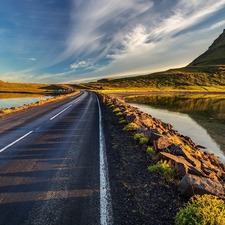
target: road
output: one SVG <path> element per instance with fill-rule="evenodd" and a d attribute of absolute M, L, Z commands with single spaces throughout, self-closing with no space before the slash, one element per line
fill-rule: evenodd
<path fill-rule="evenodd" d="M 94 93 L 88 92 L 83 92 L 78 95 L 42 106 L 13 116 L 0 121 L 0 224 L 8 225 L 27 224 L 55 225 L 86 224 L 113 224 L 110 194 L 110 188 L 108 182 L 106 152 L 105 154 L 104 133 L 101 127 L 101 111 L 97 97 Z"/>

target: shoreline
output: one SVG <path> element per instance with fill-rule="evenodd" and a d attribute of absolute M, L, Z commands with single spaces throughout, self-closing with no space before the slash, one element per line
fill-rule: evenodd
<path fill-rule="evenodd" d="M 133 124 L 137 127 L 131 130 L 133 134 L 140 133 L 145 136 L 146 142 L 143 144 L 138 143 L 142 146 L 143 151 L 147 153 L 148 147 L 153 148 L 157 155 L 158 159 L 169 162 L 173 165 L 178 176 L 181 181 L 178 190 L 180 194 L 186 197 L 190 197 L 196 194 L 202 195 L 205 194 L 210 194 L 225 198 L 225 165 L 216 157 L 214 153 L 211 154 L 207 151 L 200 150 L 205 146 L 196 145 L 190 137 L 181 134 L 174 130 L 172 125 L 159 120 L 153 117 L 149 114 L 144 113 L 120 99 L 112 96 L 109 94 L 101 94 L 104 103 L 105 102 L 112 107 L 109 107 L 116 112 L 120 112 L 120 116 L 124 119 L 126 125 Z"/>

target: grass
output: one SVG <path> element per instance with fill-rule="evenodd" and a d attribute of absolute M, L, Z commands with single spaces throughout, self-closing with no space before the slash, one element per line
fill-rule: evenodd
<path fill-rule="evenodd" d="M 124 114 L 121 112 L 119 112 L 115 115 L 118 116 L 122 116 Z"/>
<path fill-rule="evenodd" d="M 218 197 L 210 195 L 206 195 L 200 196 L 201 195 L 197 195 L 192 197 L 188 203 L 186 203 L 185 207 L 180 209 L 180 210 L 176 215 L 175 220 L 175 224 L 178 225 L 182 225 L 199 224 L 206 225 L 215 224 L 220 225 L 225 224 L 225 205 L 223 200 L 218 199 Z"/>
<path fill-rule="evenodd" d="M 134 140 L 136 141 L 140 141 L 140 139 L 145 137 L 143 133 L 138 133 L 134 135 Z"/>
<path fill-rule="evenodd" d="M 152 147 L 148 147 L 146 151 L 148 154 L 156 155 L 155 149 Z"/>
<path fill-rule="evenodd" d="M 140 138 L 139 142 L 141 145 L 149 143 L 148 142 L 148 138 L 144 137 L 142 138 Z"/>
<path fill-rule="evenodd" d="M 125 124 L 126 122 L 127 121 L 123 119 L 118 122 L 121 124 Z"/>
<path fill-rule="evenodd" d="M 135 130 L 137 127 L 138 126 L 134 123 L 130 123 L 122 129 L 124 130 L 122 131 L 128 131 Z"/>
<path fill-rule="evenodd" d="M 184 91 L 196 91 L 200 92 L 205 91 L 225 91 L 225 66 L 202 66 L 200 67 L 191 66 L 183 68 L 171 69 L 166 71 L 149 74 L 140 76 L 123 78 L 113 80 L 105 82 L 92 82 L 88 84 L 91 88 L 95 89 L 99 89 L 99 87 L 103 87 L 102 93 L 105 93 L 135 91 Z"/>
<path fill-rule="evenodd" d="M 173 165 L 169 163 L 165 160 L 166 161 L 160 160 L 156 165 L 150 166 L 149 165 L 148 170 L 152 172 L 159 171 L 163 172 L 165 175 L 167 179 L 167 181 L 173 181 L 171 180 L 177 177 L 177 174 Z"/>
<path fill-rule="evenodd" d="M 120 112 L 120 109 L 118 108 L 116 108 L 112 111 L 115 112 Z"/>
<path fill-rule="evenodd" d="M 43 84 L 25 83 L 12 83 L 0 81 L 0 91 L 7 91 L 24 92 L 42 92 L 53 91 L 61 89 L 61 88 L 55 85 Z"/>

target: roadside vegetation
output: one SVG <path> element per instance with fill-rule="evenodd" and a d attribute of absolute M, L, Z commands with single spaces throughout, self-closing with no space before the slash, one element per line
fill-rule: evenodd
<path fill-rule="evenodd" d="M 189 225 L 194 224 L 211 225 L 220 225 L 225 224 L 225 206 L 224 201 L 215 196 L 210 195 L 206 195 L 200 196 L 201 195 L 196 195 L 192 197 L 191 196 L 190 202 L 186 203 L 185 207 L 180 209 L 175 218 L 175 224 L 178 225 Z"/>

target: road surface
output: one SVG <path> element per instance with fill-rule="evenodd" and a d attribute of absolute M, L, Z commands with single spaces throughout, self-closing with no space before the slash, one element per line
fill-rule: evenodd
<path fill-rule="evenodd" d="M 101 127 L 101 113 L 96 94 L 89 92 L 83 92 L 78 95 L 42 106 L 4 119 L 0 121 L 0 224 L 8 225 L 27 224 L 53 225 L 88 224 L 113 224 L 110 197 L 110 191 L 107 174 L 107 167 L 104 142 L 104 133 Z"/>

